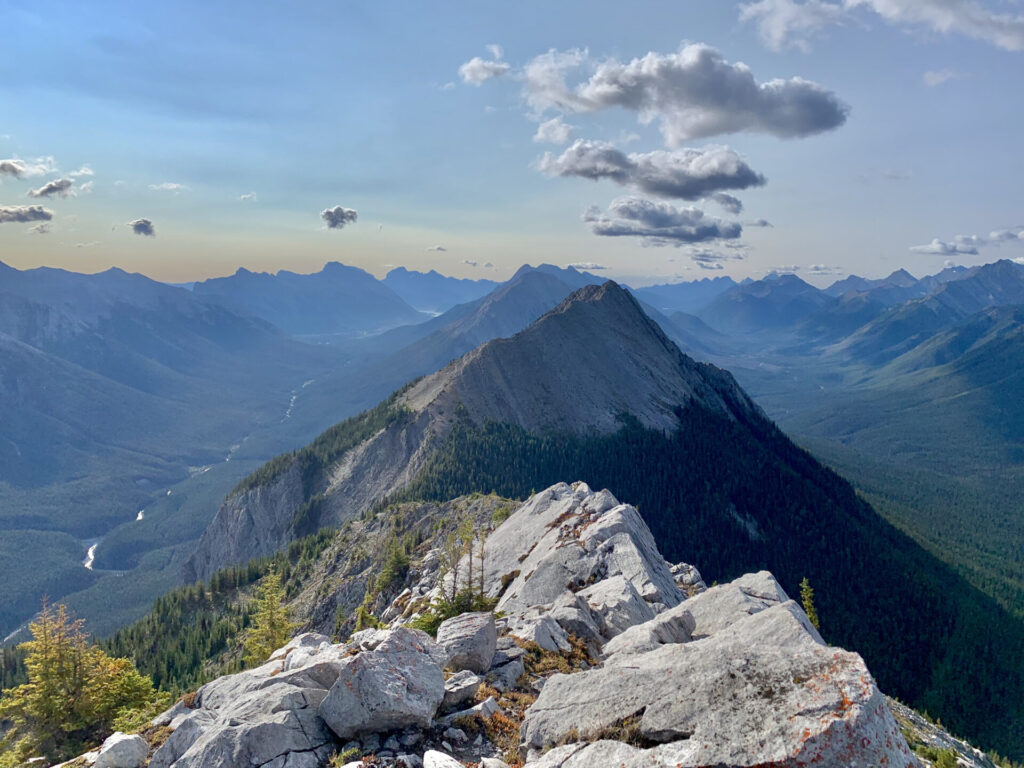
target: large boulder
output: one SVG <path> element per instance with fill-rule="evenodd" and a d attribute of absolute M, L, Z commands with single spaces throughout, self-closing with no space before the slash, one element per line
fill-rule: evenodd
<path fill-rule="evenodd" d="M 429 725 L 444 697 L 445 692 L 442 668 L 447 655 L 426 633 L 406 628 L 398 628 L 389 632 L 387 637 L 372 650 L 363 651 L 342 660 L 337 680 L 318 707 L 320 715 L 334 733 L 343 740 L 359 734 L 388 731 L 412 726 L 425 727 Z"/>
<path fill-rule="evenodd" d="M 497 636 L 494 614 L 489 611 L 479 613 L 465 613 L 442 622 L 437 631 L 437 642 L 445 651 L 447 658 L 447 666 L 455 670 L 467 670 L 477 673 L 484 673 L 490 668 L 496 648 Z"/>
<path fill-rule="evenodd" d="M 444 682 L 444 695 L 442 705 L 446 710 L 450 710 L 473 698 L 483 681 L 481 677 L 467 670 L 463 670 L 453 675 Z"/>
<path fill-rule="evenodd" d="M 149 744 L 139 735 L 128 735 L 120 732 L 116 732 L 104 741 L 93 764 L 94 768 L 138 768 L 145 764 L 149 751 Z"/>
<path fill-rule="evenodd" d="M 628 725 L 642 740 L 665 745 L 639 754 L 633 763 L 615 757 L 616 765 L 747 766 L 766 764 L 787 767 L 807 764 L 881 766 L 908 766 L 916 763 L 860 656 L 822 645 L 807 629 L 806 617 L 791 600 L 739 618 L 719 633 L 698 641 L 662 646 L 646 653 L 613 655 L 602 669 L 551 677 L 528 712 L 522 730 L 523 747 L 534 753 L 573 738 L 591 742 L 614 735 Z"/>

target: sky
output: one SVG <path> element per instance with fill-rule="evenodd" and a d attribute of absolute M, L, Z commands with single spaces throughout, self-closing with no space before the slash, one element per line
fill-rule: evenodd
<path fill-rule="evenodd" d="M 635 284 L 792 271 L 820 285 L 852 273 L 877 278 L 902 267 L 922 276 L 949 266 L 1024 257 L 1021 128 L 1024 123 L 1024 2 L 1017 0 L 660 0 L 552 2 L 242 2 L 177 0 L 173 3 L 0 1 L 5 41 L 0 53 L 0 260 L 19 269 L 45 265 L 92 273 L 114 266 L 174 283 L 251 270 L 315 272 L 327 261 L 342 261 L 382 276 L 395 265 L 472 278 L 506 279 L 521 263 L 574 264 Z"/>

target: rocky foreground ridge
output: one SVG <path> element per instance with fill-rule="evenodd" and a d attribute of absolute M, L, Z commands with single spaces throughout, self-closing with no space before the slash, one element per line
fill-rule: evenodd
<path fill-rule="evenodd" d="M 322 765 L 427 767 L 526 765 L 530 768 L 659 767 L 921 766 L 860 655 L 825 645 L 802 610 L 766 571 L 707 589 L 695 567 L 666 563 L 636 509 L 581 483 L 559 484 L 532 496 L 488 536 L 483 573 L 476 576 L 486 595 L 496 601 L 494 612 L 466 613 L 444 621 L 435 638 L 408 626 L 448 586 L 432 558 L 426 558 L 417 578 L 386 609 L 387 628 L 362 630 L 340 645 L 317 633 L 300 634 L 259 667 L 210 682 L 153 721 L 145 758 L 137 751 L 120 763 L 92 755 L 97 765 L 163 768 L 224 768 L 233 767 L 314 768 Z M 985 765 L 962 754 L 962 765 Z"/>

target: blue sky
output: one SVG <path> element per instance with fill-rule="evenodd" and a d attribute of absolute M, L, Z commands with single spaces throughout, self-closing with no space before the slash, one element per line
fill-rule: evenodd
<path fill-rule="evenodd" d="M 0 259 L 17 267 L 53 265 L 87 272 L 117 266 L 175 282 L 250 269 L 312 271 L 335 259 L 381 274 L 397 264 L 463 276 L 504 278 L 522 262 L 602 265 L 609 276 L 638 283 L 728 274 L 739 277 L 790 266 L 818 284 L 852 272 L 876 277 L 903 266 L 918 274 L 939 271 L 947 260 L 967 264 L 1024 256 L 1021 133 L 1024 74 L 1024 6 L 1016 0 L 662 0 L 629 3 L 579 2 L 289 2 L 0 2 L 5 36 L 0 65 Z M 358 220 L 329 228 L 320 212 L 337 207 L 358 211 Z M 542 121 L 558 143 L 534 140 Z M 724 92 L 749 77 L 754 89 Z"/>

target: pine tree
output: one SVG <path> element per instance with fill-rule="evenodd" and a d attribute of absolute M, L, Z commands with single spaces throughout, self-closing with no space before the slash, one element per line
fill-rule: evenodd
<path fill-rule="evenodd" d="M 804 577 L 800 584 L 801 596 L 801 600 L 804 611 L 811 623 L 815 628 L 820 630 L 819 620 L 813 600 L 814 591 L 810 584 L 808 579 Z"/>
<path fill-rule="evenodd" d="M 90 641 L 81 620 L 71 620 L 63 604 L 54 608 L 44 603 L 41 613 L 29 626 L 33 639 L 20 646 L 26 653 L 25 663 L 29 682 L 4 692 L 0 702 L 0 719 L 10 723 L 10 728 L 0 742 L 0 753 L 17 763 L 26 756 L 39 755 L 55 762 L 81 752 L 85 747 L 96 743 L 111 732 L 114 720 L 128 711 L 145 707 L 155 698 L 152 681 L 138 672 L 129 659 L 111 657 Z"/>
<path fill-rule="evenodd" d="M 276 568 L 271 568 L 257 586 L 251 627 L 244 641 L 244 659 L 246 666 L 251 667 L 264 663 L 271 653 L 286 644 L 297 625 L 289 621 L 288 610 L 284 603 L 285 594 L 280 575 Z"/>

